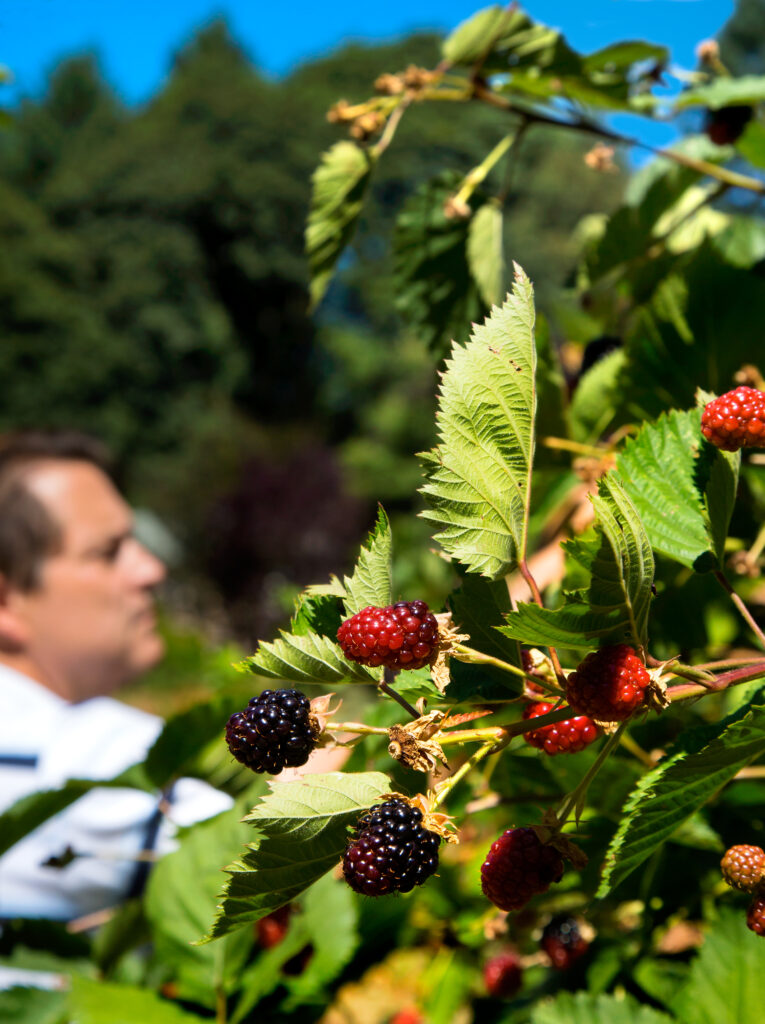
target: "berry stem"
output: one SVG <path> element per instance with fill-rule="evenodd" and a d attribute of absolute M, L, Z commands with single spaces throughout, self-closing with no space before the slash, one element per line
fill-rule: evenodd
<path fill-rule="evenodd" d="M 388 728 L 376 727 L 368 726 L 362 723 L 352 722 L 339 722 L 331 724 L 331 732 L 355 733 L 361 735 L 388 735 Z"/>
<path fill-rule="evenodd" d="M 378 688 L 384 693 L 392 698 L 414 718 L 416 719 L 420 717 L 419 712 L 413 707 L 399 694 L 390 685 L 395 679 L 397 673 L 393 671 L 386 666 L 384 670 L 384 676 L 382 681 L 378 684 Z"/>
<path fill-rule="evenodd" d="M 615 733 L 609 736 L 594 762 L 575 788 L 564 800 L 557 813 L 559 832 L 564 827 L 570 814 L 574 811 L 577 823 L 583 806 L 583 802 L 590 784 L 595 777 L 607 758 L 621 741 L 623 733 L 629 721 L 622 721 Z"/>
<path fill-rule="evenodd" d="M 610 447 L 588 445 L 563 438 L 552 436 L 541 437 L 541 444 L 550 449 L 568 451 L 581 455 L 592 456 L 601 459 L 611 451 Z"/>
<path fill-rule="evenodd" d="M 486 757 L 502 748 L 498 744 L 506 745 L 496 736 L 486 742 L 477 750 L 451 775 L 433 790 L 433 796 L 430 806 L 431 812 L 441 805 L 449 793 L 459 781 L 463 778 L 478 764 Z M 500 731 L 501 738 L 504 731 Z"/>
<path fill-rule="evenodd" d="M 518 562 L 518 568 L 523 578 L 528 585 L 535 603 L 541 608 L 544 608 L 541 593 L 534 577 L 529 568 L 525 555 Z M 553 665 L 561 689 L 565 689 L 566 681 L 555 647 L 549 646 L 548 648 L 550 659 Z"/>
<path fill-rule="evenodd" d="M 468 663 L 489 665 L 510 673 L 522 679 L 531 681 L 550 693 L 559 696 L 559 690 L 544 679 L 526 672 L 523 669 L 502 660 L 475 650 L 457 642 L 450 653 L 458 660 Z"/>
<path fill-rule="evenodd" d="M 710 693 L 719 692 L 730 686 L 752 681 L 765 677 L 765 661 L 760 660 L 756 664 L 726 672 L 716 677 L 714 681 L 699 685 L 691 684 L 684 684 L 668 688 L 665 695 L 671 702 L 698 697 Z"/>
<path fill-rule="evenodd" d="M 765 649 L 765 634 L 755 620 L 741 598 L 735 591 L 721 570 L 716 570 L 714 574 L 719 583 L 728 594 L 739 612 L 755 634 L 763 648 Z"/>
<path fill-rule="evenodd" d="M 629 734 L 625 733 L 620 738 L 621 745 L 640 761 L 644 765 L 648 768 L 652 769 L 656 763 L 649 753 L 642 748 Z"/>

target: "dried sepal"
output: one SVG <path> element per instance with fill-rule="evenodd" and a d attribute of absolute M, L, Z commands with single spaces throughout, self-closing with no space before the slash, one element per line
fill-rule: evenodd
<path fill-rule="evenodd" d="M 430 663 L 431 677 L 439 692 L 443 693 L 450 682 L 449 659 L 459 644 L 470 639 L 469 634 L 462 634 L 454 627 L 451 613 L 437 613 L 435 617 L 438 624 L 438 644 Z"/>
<path fill-rule="evenodd" d="M 432 796 L 419 793 L 411 797 L 395 792 L 389 795 L 386 799 L 397 798 L 418 809 L 422 812 L 423 816 L 422 824 L 424 828 L 435 833 L 448 843 L 455 844 L 459 842 L 453 817 L 446 814 L 430 810 Z"/>
<path fill-rule="evenodd" d="M 327 726 L 331 724 L 330 720 L 339 710 L 342 704 L 342 699 L 331 709 L 331 700 L 336 695 L 332 692 L 327 694 L 322 694 L 310 700 L 309 725 L 317 740 L 316 747 L 325 747 L 338 744 L 336 740 L 327 730 Z"/>
<path fill-rule="evenodd" d="M 588 864 L 588 856 L 566 836 L 560 832 L 561 825 L 554 810 L 548 808 L 543 815 L 542 824 L 530 826 L 539 838 L 540 842 L 551 846 L 559 852 L 563 858 L 571 863 L 575 870 L 581 870 Z"/>
<path fill-rule="evenodd" d="M 443 711 L 434 711 L 404 725 L 395 724 L 389 728 L 389 743 L 388 750 L 391 757 L 410 768 L 427 773 L 436 770 L 440 763 L 449 768 L 443 750 L 438 742 L 433 737 L 440 731 L 445 716 Z"/>

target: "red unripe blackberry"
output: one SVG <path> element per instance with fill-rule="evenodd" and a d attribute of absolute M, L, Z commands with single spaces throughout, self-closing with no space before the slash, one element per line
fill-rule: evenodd
<path fill-rule="evenodd" d="M 343 870 L 346 881 L 355 891 L 368 896 L 379 896 L 394 892 L 410 892 L 415 885 L 420 885 L 437 870 L 440 835 L 423 827 L 423 812 L 402 799 L 394 797 L 374 806 L 360 818 L 344 855 Z"/>
<path fill-rule="evenodd" d="M 346 658 L 371 667 L 383 665 L 393 670 L 421 668 L 429 662 L 438 642 L 438 623 L 425 602 L 417 600 L 410 602 L 401 602 L 385 607 L 366 607 L 341 624 L 337 634 L 338 642 Z"/>
<path fill-rule="evenodd" d="M 756 897 L 751 903 L 747 911 L 746 922 L 749 929 L 761 936 L 765 935 L 765 898 Z"/>
<path fill-rule="evenodd" d="M 765 392 L 743 385 L 709 402 L 703 411 L 701 423 L 701 429 L 704 436 L 710 443 L 725 451 L 736 451 L 741 448 L 756 447 L 765 447 Z"/>
<path fill-rule="evenodd" d="M 508 950 L 490 959 L 485 965 L 483 971 L 483 977 L 486 988 L 490 996 L 499 999 L 508 999 L 513 997 L 521 988 L 523 971 L 520 956 L 514 950 Z"/>
<path fill-rule="evenodd" d="M 405 1007 L 397 1012 L 390 1020 L 389 1024 L 425 1024 L 425 1020 L 419 1011 L 416 1007 Z"/>
<path fill-rule="evenodd" d="M 567 915 L 557 915 L 544 928 L 541 939 L 541 947 L 549 957 L 553 967 L 560 970 L 567 969 L 587 951 L 589 944 L 582 935 L 577 920 Z"/>
<path fill-rule="evenodd" d="M 264 949 L 270 949 L 280 944 L 286 936 L 292 911 L 292 904 L 286 904 L 257 921 L 255 928 L 259 945 Z"/>
<path fill-rule="evenodd" d="M 630 646 L 623 645 L 602 648 L 587 655 L 574 672 L 568 676 L 566 684 L 566 698 L 569 704 L 578 714 L 587 716 L 598 721 L 621 721 L 627 719 L 643 701 L 645 688 L 651 680 L 644 665 Z"/>
<path fill-rule="evenodd" d="M 481 868 L 481 885 L 484 895 L 501 910 L 511 911 L 520 909 L 535 895 L 545 892 L 553 882 L 559 881 L 563 873 L 563 863 L 561 855 L 554 847 L 542 843 L 533 828 L 529 827 L 510 828 L 493 843 Z"/>
<path fill-rule="evenodd" d="M 258 773 L 278 774 L 286 767 L 297 767 L 305 764 L 316 744 L 318 729 L 310 714 L 310 702 L 305 695 L 294 689 L 266 690 L 251 699 L 246 709 L 231 716 L 226 727 L 226 738 L 230 751 L 237 760 Z"/>
<path fill-rule="evenodd" d="M 579 752 L 598 738 L 600 731 L 593 721 L 585 716 L 578 716 L 522 734 L 526 742 L 550 755 Z M 546 714 L 554 709 L 555 704 L 543 702 L 531 702 L 524 711 L 523 718 L 529 720 Z"/>
<path fill-rule="evenodd" d="M 720 863 L 723 877 L 728 885 L 741 891 L 749 893 L 759 893 L 765 872 L 765 852 L 761 847 L 750 845 L 736 845 L 726 851 Z"/>

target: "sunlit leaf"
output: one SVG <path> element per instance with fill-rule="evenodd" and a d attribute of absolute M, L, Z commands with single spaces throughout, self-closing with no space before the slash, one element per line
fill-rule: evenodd
<path fill-rule="evenodd" d="M 500 205 L 494 202 L 489 202 L 477 210 L 470 222 L 468 233 L 467 252 L 471 272 L 477 284 L 483 299 L 488 306 L 499 304 L 503 298 L 504 278 L 505 272 L 503 250 L 503 217 Z"/>

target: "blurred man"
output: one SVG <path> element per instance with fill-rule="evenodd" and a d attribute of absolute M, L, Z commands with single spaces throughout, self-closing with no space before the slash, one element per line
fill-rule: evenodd
<path fill-rule="evenodd" d="M 0 440 L 0 812 L 31 792 L 58 788 L 69 778 L 109 779 L 143 758 L 162 727 L 162 720 L 104 696 L 159 662 L 164 648 L 155 626 L 154 591 L 164 578 L 165 568 L 133 535 L 131 512 L 109 478 L 101 447 L 82 434 L 29 432 Z M 168 849 L 173 823 L 186 825 L 230 807 L 229 797 L 196 780 L 182 779 L 175 785 L 166 819 L 167 802 L 139 790 L 99 788 L 87 794 L 0 856 L 0 918 L 35 917 L 69 920 L 109 906 L 139 892 L 145 878 L 146 860 L 136 859 L 139 852 Z M 64 868 L 50 865 L 68 851 L 77 855 Z"/>

